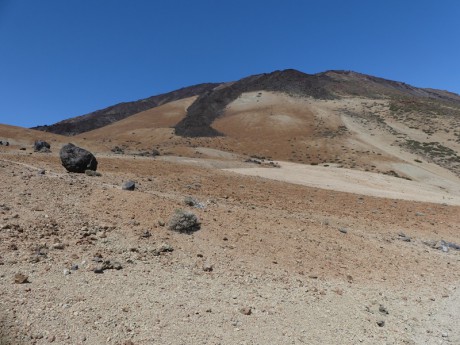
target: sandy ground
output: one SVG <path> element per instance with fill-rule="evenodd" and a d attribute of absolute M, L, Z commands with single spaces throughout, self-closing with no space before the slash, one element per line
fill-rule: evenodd
<path fill-rule="evenodd" d="M 437 116 L 433 135 L 422 132 L 429 123 L 395 119 L 388 110 L 388 102 L 356 98 L 327 101 L 295 98 L 268 92 L 244 94 L 228 107 L 223 117 L 212 124 L 228 136 L 215 138 L 179 138 L 171 127 L 184 116 L 191 99 L 175 102 L 133 116 L 119 123 L 72 138 L 0 125 L 1 140 L 8 139 L 13 146 L 0 149 L 0 344 L 249 344 L 460 344 L 460 251 L 446 245 L 460 242 L 459 180 L 455 173 L 402 149 L 397 143 L 408 138 L 440 142 L 458 151 L 449 119 Z M 96 153 L 101 177 L 67 173 L 60 164 L 57 152 L 69 140 Z M 168 221 L 178 209 L 190 210 L 199 217 L 202 229 L 190 235 L 169 230 Z M 267 168 L 244 162 L 254 154 L 280 160 L 281 168 Z M 31 144 L 38 139 L 45 139 L 52 144 L 52 154 L 31 152 Z M 99 274 L 93 271 L 103 260 L 119 264 L 122 269 L 107 269 Z M 133 155 L 156 148 L 162 155 L 156 158 Z M 127 180 L 136 181 L 136 191 L 123 191 L 120 186 Z M 14 283 L 18 273 L 28 277 L 28 283 Z M 117 145 L 127 152 L 117 156 L 110 151 Z M 381 174 L 393 171 L 413 181 Z M 185 197 L 197 199 L 196 207 L 185 204 Z"/>
<path fill-rule="evenodd" d="M 287 162 L 277 162 L 281 167 L 277 169 L 273 168 L 247 168 L 227 169 L 231 171 L 246 175 L 257 176 L 292 183 L 313 187 L 378 197 L 438 203 L 443 203 L 460 206 L 460 179 L 455 184 L 455 177 L 451 180 L 443 179 L 439 177 L 434 181 L 432 185 L 379 174 L 341 168 L 330 166 L 326 167 L 312 166 Z"/>
<path fill-rule="evenodd" d="M 311 187 L 223 171 L 215 165 L 185 162 L 180 159 L 167 161 L 149 158 L 98 156 L 100 177 L 65 173 L 56 155 L 3 150 L 0 154 L 0 214 L 0 344 L 371 344 L 460 344 L 458 328 L 459 311 L 460 252 L 453 249 L 444 252 L 430 246 L 441 240 L 459 242 L 459 206 L 365 196 L 365 187 L 356 188 L 362 195 Z M 167 228 L 168 219 L 179 207 L 193 212 L 201 219 L 201 230 L 189 235 L 173 232 Z M 99 275 L 92 271 L 100 258 L 121 264 L 122 270 L 108 269 Z M 137 182 L 136 191 L 122 191 L 120 185 L 129 178 Z M 198 208 L 184 205 L 185 196 L 196 198 L 202 206 Z M 29 284 L 14 284 L 16 273 L 27 275 Z M 340 169 L 306 167 L 311 174 Z M 383 179 L 381 183 L 395 182 L 401 179 Z M 162 251 L 166 243 L 173 251 Z M 273 172 L 289 168 L 265 169 Z"/>

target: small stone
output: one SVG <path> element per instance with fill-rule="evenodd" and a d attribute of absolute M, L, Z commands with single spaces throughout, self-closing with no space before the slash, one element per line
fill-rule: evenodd
<path fill-rule="evenodd" d="M 208 272 L 212 272 L 213 270 L 213 265 L 208 262 L 205 262 L 203 265 L 203 271 Z"/>
<path fill-rule="evenodd" d="M 64 269 L 63 272 L 64 276 L 70 275 L 71 274 L 70 270 L 66 269 Z"/>
<path fill-rule="evenodd" d="M 49 335 L 47 338 L 48 342 L 51 343 L 55 341 L 56 339 L 55 335 Z"/>
<path fill-rule="evenodd" d="M 389 313 L 387 309 L 382 305 L 380 305 L 379 308 L 379 312 L 383 314 L 388 315 Z"/>
<path fill-rule="evenodd" d="M 151 236 L 151 235 L 150 231 L 147 230 L 143 232 L 141 236 L 141 237 L 146 238 L 152 237 Z"/>
<path fill-rule="evenodd" d="M 46 171 L 43 169 L 39 169 L 41 170 L 38 170 L 37 174 L 40 175 L 45 175 Z"/>
<path fill-rule="evenodd" d="M 117 270 L 121 270 L 122 268 L 122 267 L 121 263 L 117 262 L 113 262 L 112 267 L 113 269 Z"/>
<path fill-rule="evenodd" d="M 14 278 L 14 283 L 17 284 L 22 284 L 29 283 L 28 278 L 29 277 L 21 273 L 17 273 Z"/>
<path fill-rule="evenodd" d="M 52 248 L 58 250 L 63 250 L 65 247 L 66 246 L 62 243 L 56 243 L 52 245 Z"/>
<path fill-rule="evenodd" d="M 134 181 L 128 180 L 129 181 L 125 181 L 122 185 L 122 188 L 123 190 L 134 191 L 135 187 L 136 186 Z"/>
<path fill-rule="evenodd" d="M 93 271 L 94 273 L 98 274 L 102 274 L 104 272 L 104 268 L 103 265 L 99 265 L 95 267 Z"/>
<path fill-rule="evenodd" d="M 442 334 L 443 339 L 444 338 L 448 338 L 448 333 L 444 332 Z"/>
<path fill-rule="evenodd" d="M 75 271 L 79 269 L 79 266 L 77 264 L 73 264 L 75 265 L 72 265 L 70 269 L 71 271 Z"/>
<path fill-rule="evenodd" d="M 245 315 L 251 315 L 252 313 L 252 309 L 249 307 L 244 307 L 240 309 L 240 312 Z"/>
<path fill-rule="evenodd" d="M 381 320 L 379 321 L 377 321 L 377 325 L 380 327 L 384 327 L 385 323 L 385 321 Z"/>
<path fill-rule="evenodd" d="M 346 228 L 339 228 L 339 231 L 342 233 L 346 234 L 348 231 L 348 229 Z"/>

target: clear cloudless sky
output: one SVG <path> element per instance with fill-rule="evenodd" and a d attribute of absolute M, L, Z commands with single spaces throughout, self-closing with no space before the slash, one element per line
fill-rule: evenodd
<path fill-rule="evenodd" d="M 436 88 L 460 93 L 460 1 L 456 0 L 235 0 L 227 1 L 203 0 L 0 0 L 0 123 L 27 127 L 52 123 L 121 102 L 143 98 L 199 83 L 236 80 L 249 75 L 290 68 L 312 73 L 333 69 L 351 70 L 408 83 L 415 86 Z"/>

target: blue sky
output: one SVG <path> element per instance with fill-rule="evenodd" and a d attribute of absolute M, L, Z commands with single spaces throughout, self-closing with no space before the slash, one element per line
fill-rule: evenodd
<path fill-rule="evenodd" d="M 294 68 L 310 74 L 332 69 L 346 69 L 405 82 L 416 86 L 438 88 L 460 93 L 460 2 L 452 0 L 387 0 L 309 1 L 235 0 L 229 1 L 207 0 L 0 0 L 0 122 L 25 127 L 53 123 L 63 119 L 87 113 L 119 102 L 139 99 L 198 83 L 236 80 L 249 75 L 281 69 Z"/>

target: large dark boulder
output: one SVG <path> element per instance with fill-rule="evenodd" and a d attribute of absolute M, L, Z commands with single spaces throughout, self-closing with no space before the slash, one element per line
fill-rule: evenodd
<path fill-rule="evenodd" d="M 85 149 L 81 148 L 69 143 L 61 148 L 60 153 L 60 157 L 62 165 L 70 172 L 83 173 L 87 170 L 91 170 L 96 171 L 98 162 L 93 154 Z"/>
<path fill-rule="evenodd" d="M 34 144 L 34 151 L 37 152 L 49 152 L 50 148 L 50 144 L 48 142 L 40 140 L 36 140 Z"/>

